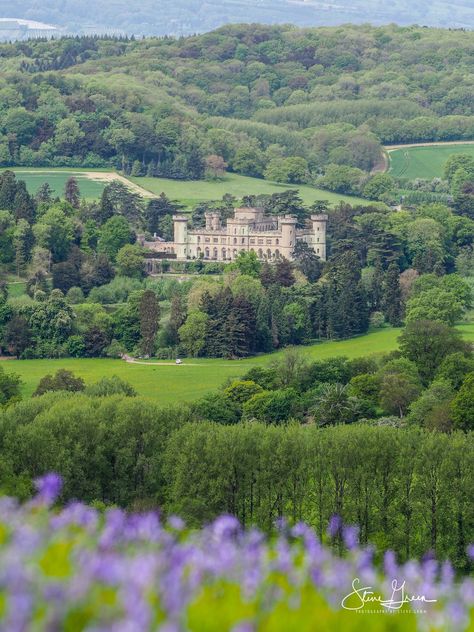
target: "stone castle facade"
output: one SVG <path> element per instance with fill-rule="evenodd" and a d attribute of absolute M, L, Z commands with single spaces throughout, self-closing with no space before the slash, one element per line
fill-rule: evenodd
<path fill-rule="evenodd" d="M 296 228 L 297 220 L 292 216 L 265 216 L 262 209 L 245 207 L 235 209 L 233 218 L 228 219 L 226 225 L 222 225 L 219 213 L 206 213 L 206 228 L 188 229 L 188 217 L 181 215 L 173 216 L 174 230 L 174 242 L 168 242 L 155 238 L 151 241 L 141 240 L 142 245 L 150 251 L 158 253 L 160 258 L 170 257 L 179 260 L 201 259 L 210 261 L 229 262 L 235 259 L 240 252 L 254 252 L 261 261 L 274 261 L 283 257 L 292 260 L 295 244 L 299 241 L 306 242 L 322 260 L 326 260 L 326 227 L 328 216 L 323 214 L 312 215 L 307 227 L 300 229 Z"/>

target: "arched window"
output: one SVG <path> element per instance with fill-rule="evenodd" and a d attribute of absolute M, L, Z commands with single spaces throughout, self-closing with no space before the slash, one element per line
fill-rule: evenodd
<path fill-rule="evenodd" d="M 205 251 L 205 258 L 208 259 L 210 255 L 209 250 L 209 248 L 206 248 Z"/>
<path fill-rule="evenodd" d="M 263 253 L 262 249 L 259 249 L 258 252 L 258 258 L 261 259 L 263 258 Z"/>
<path fill-rule="evenodd" d="M 218 258 L 218 249 L 216 248 L 214 248 L 213 253 L 213 258 L 216 259 Z"/>
<path fill-rule="evenodd" d="M 226 248 L 223 248 L 222 251 L 222 259 L 225 260 L 226 260 Z"/>

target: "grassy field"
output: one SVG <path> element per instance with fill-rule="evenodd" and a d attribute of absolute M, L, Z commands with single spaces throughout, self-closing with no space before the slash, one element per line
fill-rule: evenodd
<path fill-rule="evenodd" d="M 22 393 L 25 398 L 32 394 L 41 378 L 48 373 L 53 373 L 62 368 L 67 369 L 84 378 L 87 384 L 94 382 L 105 376 L 117 375 L 132 384 L 139 394 L 166 404 L 183 401 L 191 401 L 216 389 L 228 379 L 238 378 L 254 366 L 264 366 L 282 357 L 283 351 L 238 361 L 230 361 L 218 359 L 186 359 L 181 367 L 173 364 L 156 365 L 151 362 L 140 364 L 131 364 L 120 360 L 104 359 L 12 360 L 2 360 L 0 364 L 6 371 L 19 374 L 23 381 Z M 304 347 L 298 347 L 302 355 L 312 361 L 338 356 L 345 356 L 352 358 L 389 352 L 397 348 L 397 340 L 401 329 L 385 328 L 349 340 L 324 342 Z M 474 342 L 474 322 L 458 327 L 467 340 Z"/>
<path fill-rule="evenodd" d="M 421 147 L 413 147 L 396 149 L 389 152 L 390 162 L 390 168 L 389 173 L 396 177 L 431 179 L 435 177 L 442 177 L 444 166 L 449 157 L 453 154 L 463 153 L 474 157 L 474 144 L 459 144 L 457 145 L 437 145 Z"/>
<path fill-rule="evenodd" d="M 130 178 L 131 181 L 157 195 L 163 192 L 171 199 L 178 200 L 186 206 L 192 206 L 202 201 L 221 199 L 224 194 L 229 193 L 238 198 L 248 195 L 270 194 L 290 189 L 299 189 L 300 194 L 305 203 L 310 204 L 317 200 L 328 200 L 332 205 L 344 201 L 355 203 L 368 204 L 367 200 L 355 197 L 341 195 L 306 185 L 295 185 L 281 184 L 235 174 L 227 174 L 224 179 L 217 181 L 181 181 L 159 178 L 136 177 Z"/>
<path fill-rule="evenodd" d="M 84 199 L 91 200 L 97 199 L 101 196 L 105 183 L 95 180 L 90 179 L 86 174 L 87 170 L 76 169 L 72 170 L 62 169 L 45 169 L 41 170 L 27 169 L 19 169 L 15 168 L 14 171 L 18 179 L 25 181 L 28 191 L 33 194 L 47 181 L 53 190 L 54 195 L 63 197 L 66 182 L 70 176 L 74 176 L 77 180 L 81 195 Z"/>

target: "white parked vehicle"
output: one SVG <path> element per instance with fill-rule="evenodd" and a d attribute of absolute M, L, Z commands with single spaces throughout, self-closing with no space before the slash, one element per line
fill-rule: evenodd
<path fill-rule="evenodd" d="M 182 360 L 180 359 L 176 359 L 176 365 L 180 365 L 182 364 Z"/>

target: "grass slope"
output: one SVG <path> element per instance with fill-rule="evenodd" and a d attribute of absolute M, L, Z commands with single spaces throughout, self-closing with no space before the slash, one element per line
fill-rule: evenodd
<path fill-rule="evenodd" d="M 469 155 L 474 158 L 474 144 L 454 144 L 452 145 L 438 145 L 419 147 L 412 147 L 396 149 L 389 152 L 390 164 L 389 173 L 396 177 L 405 177 L 411 179 L 420 178 L 427 179 L 431 179 L 435 177 L 442 177 L 445 163 L 451 155 L 461 153 Z"/>
<path fill-rule="evenodd" d="M 129 179 L 133 182 L 157 195 L 163 192 L 170 198 L 179 201 L 187 206 L 192 206 L 203 201 L 221 199 L 224 194 L 229 193 L 240 199 L 246 195 L 272 194 L 289 189 L 298 189 L 303 200 L 306 204 L 310 204 L 317 200 L 327 200 L 332 204 L 336 204 L 342 201 L 367 205 L 369 202 L 360 198 L 342 195 L 319 189 L 306 185 L 293 185 L 277 183 L 236 174 L 228 174 L 220 181 L 182 181 L 160 178 L 134 177 Z"/>

